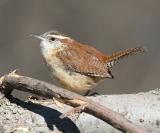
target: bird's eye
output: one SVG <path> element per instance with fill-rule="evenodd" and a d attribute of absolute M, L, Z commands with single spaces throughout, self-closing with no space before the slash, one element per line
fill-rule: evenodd
<path fill-rule="evenodd" d="M 53 41 L 56 39 L 53 37 L 51 37 L 50 40 Z"/>

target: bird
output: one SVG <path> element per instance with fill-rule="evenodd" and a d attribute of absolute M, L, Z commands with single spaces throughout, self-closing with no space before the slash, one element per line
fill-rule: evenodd
<path fill-rule="evenodd" d="M 43 59 L 44 59 L 46 65 L 47 65 L 49 72 L 52 76 L 57 85 L 64 88 L 65 89 L 84 95 L 88 95 L 90 91 L 102 81 L 107 78 L 109 78 L 113 79 L 114 77 L 111 72 L 111 68 L 116 64 L 120 61 L 119 60 L 125 57 L 136 54 L 145 52 L 145 48 L 142 46 L 140 46 L 133 48 L 126 49 L 122 51 L 116 52 L 114 52 L 110 55 L 103 54 L 103 53 L 99 51 L 95 48 L 89 45 L 85 44 L 83 44 L 64 34 L 58 31 L 52 30 L 54 31 L 49 31 L 40 35 L 35 35 L 37 34 L 31 35 L 41 40 L 40 43 L 40 47 Z"/>

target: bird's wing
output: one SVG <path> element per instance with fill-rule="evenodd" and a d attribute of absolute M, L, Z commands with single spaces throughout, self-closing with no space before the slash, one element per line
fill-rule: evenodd
<path fill-rule="evenodd" d="M 99 56 L 98 58 L 98 54 L 96 55 L 97 50 L 91 47 L 90 48 L 84 47 L 86 48 L 80 47 L 77 50 L 77 48 L 73 46 L 74 47 L 66 48 L 64 50 L 57 52 L 57 55 L 61 61 L 62 61 L 66 68 L 67 69 L 80 73 L 97 77 L 109 77 L 109 74 L 107 66 Z"/>

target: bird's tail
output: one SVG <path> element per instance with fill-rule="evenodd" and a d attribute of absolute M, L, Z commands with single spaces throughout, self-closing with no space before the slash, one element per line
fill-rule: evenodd
<path fill-rule="evenodd" d="M 110 56 L 108 56 L 107 61 L 107 66 L 110 68 L 114 66 L 114 65 L 118 63 L 119 59 L 121 59 L 128 56 L 136 54 L 141 53 L 146 51 L 146 48 L 144 47 L 135 47 L 137 48 L 132 48 L 124 50 L 125 51 L 117 52 L 114 53 Z"/>

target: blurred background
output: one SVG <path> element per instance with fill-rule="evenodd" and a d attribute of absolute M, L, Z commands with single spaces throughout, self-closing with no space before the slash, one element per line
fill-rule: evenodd
<path fill-rule="evenodd" d="M 0 0 L 0 75 L 5 74 L 17 68 L 20 69 L 19 73 L 28 76 L 53 83 L 50 77 L 41 55 L 39 45 L 39 40 L 36 39 L 29 36 L 31 34 L 41 34 L 49 30 L 57 30 L 70 36 L 76 40 L 89 45 L 93 46 L 105 54 L 110 54 L 115 51 L 123 50 L 127 48 L 143 45 L 147 46 L 148 52 L 141 55 L 134 56 L 124 59 L 111 70 L 116 79 L 107 79 L 94 89 L 93 92 L 97 92 L 101 94 L 110 94 L 133 93 L 144 91 L 146 91 L 160 87 L 160 19 L 160 0 L 80 0 Z M 14 91 L 14 95 L 23 98 L 28 94 L 21 92 Z"/>

